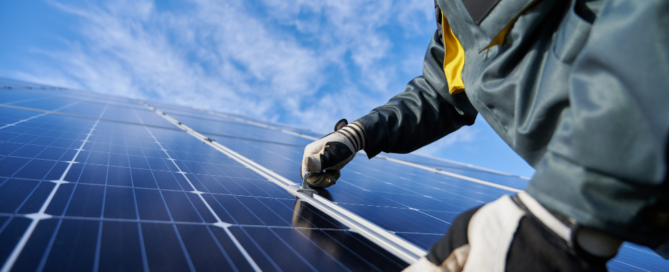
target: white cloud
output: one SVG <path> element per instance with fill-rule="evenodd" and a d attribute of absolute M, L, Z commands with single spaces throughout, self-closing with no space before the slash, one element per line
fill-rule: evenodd
<path fill-rule="evenodd" d="M 382 0 L 339 0 L 310 1 L 263 0 L 257 4 L 239 0 L 220 1 L 210 0 L 193 0 L 182 4 L 185 8 L 158 8 L 149 0 L 113 0 L 99 4 L 68 5 L 55 2 L 49 3 L 66 14 L 78 19 L 80 23 L 75 28 L 78 38 L 65 42 L 66 50 L 48 51 L 43 48 L 33 50 L 53 60 L 50 65 L 35 63 L 33 71 L 21 71 L 14 74 L 22 79 L 105 93 L 234 113 L 287 123 L 321 131 L 329 131 L 335 121 L 341 118 L 355 119 L 387 101 L 391 96 L 403 91 L 405 82 L 398 81 L 398 77 L 419 73 L 427 39 L 434 30 L 433 2 L 413 0 L 395 3 Z M 452 141 L 467 141 L 467 137 L 455 136 Z M 408 58 L 417 58 L 409 63 Z"/>

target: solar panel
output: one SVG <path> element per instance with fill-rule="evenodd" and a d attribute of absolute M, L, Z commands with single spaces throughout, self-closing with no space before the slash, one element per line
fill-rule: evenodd
<path fill-rule="evenodd" d="M 346 167 L 337 185 L 320 191 L 313 198 L 298 194 L 295 189 L 301 182 L 298 170 L 304 146 L 321 135 L 311 131 L 234 115 L 155 103 L 144 104 L 133 100 L 13 81 L 2 80 L 0 94 L 0 249 L 1 271 L 82 270 L 110 271 L 131 270 L 185 270 L 282 271 L 306 270 L 331 271 L 352 270 L 400 271 L 438 240 L 459 213 L 521 189 L 528 183 L 527 179 L 453 162 L 410 154 L 401 155 L 385 154 L 370 161 L 361 153 Z M 649 249 L 626 243 L 616 258 L 608 264 L 610 271 L 640 270 L 665 271 L 668 265 Z"/>

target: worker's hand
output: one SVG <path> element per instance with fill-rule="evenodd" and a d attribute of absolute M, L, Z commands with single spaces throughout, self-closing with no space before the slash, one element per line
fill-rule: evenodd
<path fill-rule="evenodd" d="M 340 176 L 340 170 L 355 157 L 356 152 L 364 148 L 366 139 L 362 125 L 356 122 L 348 124 L 346 120 L 342 119 L 335 125 L 335 132 L 331 133 L 320 139 L 306 146 L 303 156 L 300 172 L 301 177 L 304 178 L 304 172 L 308 170 L 307 181 L 311 186 L 324 188 L 333 185 Z"/>
<path fill-rule="evenodd" d="M 622 241 L 600 231 L 579 225 L 573 220 L 548 210 L 528 194 L 523 191 L 512 197 L 505 196 L 481 207 L 464 212 L 454 220 L 445 236 L 433 245 L 426 256 L 405 269 L 405 271 L 556 271 L 606 271 L 606 262 L 615 256 Z"/>

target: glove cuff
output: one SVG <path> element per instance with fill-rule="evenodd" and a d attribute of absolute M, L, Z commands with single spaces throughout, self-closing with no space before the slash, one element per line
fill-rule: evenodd
<path fill-rule="evenodd" d="M 583 257 L 587 257 L 594 261 L 606 261 L 614 256 L 617 252 L 622 243 L 622 241 L 603 232 L 576 224 L 575 220 L 554 213 L 545 208 L 536 200 L 524 191 L 522 191 L 517 194 L 522 209 L 527 210 L 547 227 L 563 239 Z"/>
<path fill-rule="evenodd" d="M 537 218 L 547 227 L 564 240 L 568 242 L 571 240 L 572 232 L 573 227 L 575 222 L 571 221 L 572 222 L 561 220 L 544 207 L 536 200 L 531 196 L 524 191 L 522 191 L 517 194 L 519 201 L 515 201 L 518 204 L 523 206 L 520 207 L 528 211 Z"/>
<path fill-rule="evenodd" d="M 364 130 L 360 124 L 354 122 L 342 128 L 335 132 L 340 134 L 348 140 L 353 146 L 355 152 L 356 152 L 365 148 L 366 140 L 366 135 Z"/>

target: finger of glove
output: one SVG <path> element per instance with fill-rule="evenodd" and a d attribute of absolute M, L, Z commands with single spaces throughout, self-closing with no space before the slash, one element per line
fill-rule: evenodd
<path fill-rule="evenodd" d="M 316 155 L 309 156 L 305 158 L 304 157 L 302 173 L 306 170 L 306 171 L 311 172 L 321 172 L 322 168 L 321 167 L 320 155 L 316 153 Z"/>
<path fill-rule="evenodd" d="M 320 168 L 320 160 L 316 165 L 313 159 L 319 160 L 324 147 L 325 147 L 325 143 L 322 139 L 311 143 L 304 148 L 304 153 L 302 156 L 302 163 L 300 167 L 300 177 L 304 179 L 304 171 L 308 170 L 309 171 L 313 171 L 320 172 L 321 169 L 315 169 L 314 166 L 318 166 Z"/>
<path fill-rule="evenodd" d="M 307 174 L 307 182 L 313 187 L 326 188 L 335 184 L 340 175 L 339 170 L 329 170 L 325 172 L 311 172 Z"/>
<path fill-rule="evenodd" d="M 467 261 L 470 249 L 470 244 L 466 244 L 454 250 L 450 255 L 440 266 L 444 271 L 455 272 L 461 272 L 463 269 Z"/>
<path fill-rule="evenodd" d="M 351 161 L 354 156 L 354 154 L 351 150 L 346 144 L 338 142 L 330 142 L 326 144 L 322 154 L 320 155 L 321 169 L 333 169 L 338 170 L 343 168 L 347 163 Z"/>
<path fill-rule="evenodd" d="M 304 150 L 300 174 L 302 178 L 305 171 L 310 171 L 319 172 L 324 168 L 321 164 L 319 169 L 313 160 L 321 161 L 321 155 L 325 153 L 325 149 L 327 145 L 333 145 L 330 151 L 335 156 L 329 156 L 330 161 L 328 164 L 329 168 L 334 169 L 341 169 L 350 159 L 346 161 L 340 157 L 344 156 L 341 153 L 347 148 L 352 155 L 355 151 L 352 145 L 342 134 L 336 133 L 330 133 L 324 137 L 307 145 Z M 308 158 L 312 156 L 312 160 Z"/>
<path fill-rule="evenodd" d="M 405 268 L 402 272 L 442 272 L 441 268 L 432 263 L 424 257 L 423 257 L 418 260 L 409 266 Z"/>

